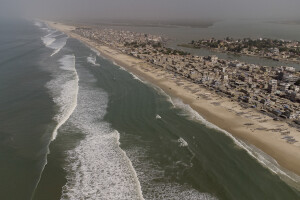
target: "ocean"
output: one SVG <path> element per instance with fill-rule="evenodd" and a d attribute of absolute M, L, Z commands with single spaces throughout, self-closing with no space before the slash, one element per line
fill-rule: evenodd
<path fill-rule="evenodd" d="M 190 107 L 175 97 L 170 97 L 159 88 L 140 79 L 114 63 L 104 58 L 96 51 L 38 21 L 17 20 L 0 22 L 0 63 L 0 199 L 14 200 L 95 199 L 197 199 L 229 199 L 300 199 L 299 184 L 299 177 L 281 168 L 269 157 L 254 147 L 234 138 L 228 133 L 209 123 Z"/>

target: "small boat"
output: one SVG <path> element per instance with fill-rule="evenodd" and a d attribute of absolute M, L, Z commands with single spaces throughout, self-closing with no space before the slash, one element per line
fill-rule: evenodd
<path fill-rule="evenodd" d="M 156 117 L 156 119 L 161 119 L 161 116 L 157 114 Z"/>

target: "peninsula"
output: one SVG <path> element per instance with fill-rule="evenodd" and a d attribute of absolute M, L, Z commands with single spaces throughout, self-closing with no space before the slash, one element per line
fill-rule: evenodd
<path fill-rule="evenodd" d="M 188 104 L 210 122 L 227 131 L 237 138 L 254 145 L 275 159 L 280 165 L 296 174 L 300 175 L 300 130 L 298 125 L 300 120 L 299 91 L 299 81 L 300 75 L 293 67 L 285 67 L 275 68 L 219 59 L 215 56 L 202 57 L 191 55 L 182 51 L 170 49 L 164 46 L 164 37 L 146 34 L 95 26 L 77 26 L 65 25 L 60 23 L 48 22 L 48 25 L 69 35 L 96 49 L 105 57 L 115 62 L 143 79 L 160 87 L 168 94 L 173 97 L 179 97 L 184 103 Z"/>
<path fill-rule="evenodd" d="M 298 41 L 270 39 L 266 38 L 250 39 L 252 38 L 235 39 L 228 37 L 221 40 L 213 38 L 207 39 L 202 39 L 198 41 L 192 41 L 188 44 L 182 44 L 178 46 L 193 48 L 207 48 L 213 51 L 227 53 L 232 53 L 240 55 L 255 56 L 265 58 L 272 59 L 276 61 L 287 61 L 291 62 L 300 63 L 300 42 Z"/>

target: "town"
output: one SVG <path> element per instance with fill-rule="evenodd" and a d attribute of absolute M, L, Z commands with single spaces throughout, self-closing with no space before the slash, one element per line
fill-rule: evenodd
<path fill-rule="evenodd" d="M 197 41 L 192 40 L 190 44 L 184 44 L 181 46 L 196 48 L 208 48 L 214 51 L 239 54 L 251 56 L 257 56 L 272 59 L 277 61 L 281 60 L 283 61 L 300 62 L 300 41 L 291 41 L 261 38 L 255 39 L 248 38 L 240 39 L 235 39 L 227 37 L 225 39 L 219 40 L 214 38 L 208 39 L 204 39 Z"/>
<path fill-rule="evenodd" d="M 133 56 L 146 62 L 153 66 L 158 67 L 167 71 L 175 76 L 179 76 L 213 91 L 222 96 L 226 96 L 233 101 L 237 101 L 244 107 L 256 109 L 261 112 L 270 116 L 275 120 L 286 120 L 291 126 L 300 126 L 300 72 L 293 67 L 286 66 L 278 67 L 261 66 L 237 61 L 224 60 L 212 55 L 204 57 L 192 55 L 183 51 L 171 49 L 165 46 L 165 41 L 164 37 L 147 34 L 121 30 L 115 30 L 110 28 L 96 27 L 87 27 L 77 27 L 73 32 L 82 36 L 90 39 L 102 45 L 108 46 L 126 54 Z"/>

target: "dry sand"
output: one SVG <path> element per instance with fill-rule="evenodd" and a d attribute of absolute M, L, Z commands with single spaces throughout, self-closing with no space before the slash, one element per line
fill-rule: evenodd
<path fill-rule="evenodd" d="M 278 163 L 286 169 L 300 175 L 300 132 L 296 129 L 288 126 L 285 122 L 275 121 L 271 118 L 260 113 L 253 109 L 244 109 L 236 102 L 232 102 L 229 98 L 220 96 L 211 91 L 196 84 L 190 82 L 182 78 L 176 77 L 171 73 L 155 67 L 141 60 L 122 53 L 109 47 L 100 45 L 88 39 L 71 32 L 75 27 L 52 22 L 47 22 L 49 26 L 64 32 L 70 36 L 79 40 L 87 45 L 96 49 L 105 57 L 115 62 L 141 78 L 159 87 L 172 97 L 179 97 L 184 103 L 189 105 L 208 121 L 214 124 L 230 133 L 235 137 L 247 143 L 252 144 L 275 159 Z M 282 135 L 289 130 L 288 136 L 292 136 L 299 142 L 292 144 L 287 143 L 286 139 L 281 139 L 286 135 Z"/>

